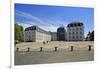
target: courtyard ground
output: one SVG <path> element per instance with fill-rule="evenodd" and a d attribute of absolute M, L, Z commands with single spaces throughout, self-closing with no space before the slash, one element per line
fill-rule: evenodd
<path fill-rule="evenodd" d="M 86 61 L 90 61 L 94 60 L 94 42 L 92 41 L 83 41 L 73 42 L 59 41 L 61 42 L 57 41 L 51 41 L 53 42 L 49 42 L 45 44 L 44 44 L 41 42 L 28 42 L 17 44 L 15 47 L 15 65 L 21 65 L 36 64 L 40 64 L 51 63 L 70 62 Z M 89 47 L 87 46 L 91 45 L 91 51 L 88 51 Z M 71 51 L 71 46 L 73 46 L 73 51 Z M 42 51 L 40 51 L 40 47 L 43 47 Z M 57 47 L 57 51 L 55 53 L 55 47 Z M 28 48 L 30 48 L 29 52 L 28 53 Z M 19 48 L 18 51 L 17 53 L 17 48 Z"/>

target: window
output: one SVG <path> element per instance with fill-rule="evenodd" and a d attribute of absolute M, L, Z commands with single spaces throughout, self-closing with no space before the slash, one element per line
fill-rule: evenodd
<path fill-rule="evenodd" d="M 78 32 L 75 33 L 78 34 Z"/>
<path fill-rule="evenodd" d="M 71 38 L 71 36 L 68 37 Z"/>
<path fill-rule="evenodd" d="M 82 38 L 82 36 L 79 37 Z"/>
<path fill-rule="evenodd" d="M 70 24 L 71 27 L 73 27 L 73 24 Z"/>
<path fill-rule="evenodd" d="M 73 38 L 74 40 L 74 35 Z"/>
<path fill-rule="evenodd" d="M 79 29 L 82 30 L 82 28 Z"/>
<path fill-rule="evenodd" d="M 71 32 L 69 32 L 69 35 L 71 35 Z"/>
<path fill-rule="evenodd" d="M 76 39 L 78 39 L 78 36 L 76 36 Z"/>
<path fill-rule="evenodd" d="M 76 24 L 73 25 L 76 26 Z"/>
<path fill-rule="evenodd" d="M 78 28 L 75 29 L 78 30 Z"/>
<path fill-rule="evenodd" d="M 70 27 L 69 30 L 70 31 L 71 31 Z"/>
<path fill-rule="evenodd" d="M 78 26 L 81 26 L 79 23 Z"/>

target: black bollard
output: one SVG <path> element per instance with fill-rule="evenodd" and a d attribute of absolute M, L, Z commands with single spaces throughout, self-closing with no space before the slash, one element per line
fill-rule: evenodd
<path fill-rule="evenodd" d="M 30 50 L 30 48 L 26 48 L 28 49 L 27 52 L 31 51 Z"/>
<path fill-rule="evenodd" d="M 45 42 L 43 40 L 43 45 L 45 45 Z"/>
<path fill-rule="evenodd" d="M 87 46 L 89 47 L 88 51 L 91 51 L 91 45 Z"/>
<path fill-rule="evenodd" d="M 19 50 L 19 48 L 17 48 L 17 53 Z"/>
<path fill-rule="evenodd" d="M 71 47 L 71 51 L 73 51 L 74 47 L 72 45 Z"/>
<path fill-rule="evenodd" d="M 43 47 L 40 47 L 40 52 L 44 51 L 43 50 Z"/>
<path fill-rule="evenodd" d="M 56 52 L 58 47 L 55 47 L 55 52 Z"/>

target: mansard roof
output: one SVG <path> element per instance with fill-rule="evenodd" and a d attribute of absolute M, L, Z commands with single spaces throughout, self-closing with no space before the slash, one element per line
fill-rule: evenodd
<path fill-rule="evenodd" d="M 79 26 L 83 26 L 83 23 L 81 22 L 72 22 L 66 26 L 69 27 L 74 27 Z"/>
<path fill-rule="evenodd" d="M 32 30 L 36 30 L 36 31 L 49 34 L 49 32 L 42 29 L 35 25 L 33 26 L 28 27 L 24 30 L 27 31 Z"/>

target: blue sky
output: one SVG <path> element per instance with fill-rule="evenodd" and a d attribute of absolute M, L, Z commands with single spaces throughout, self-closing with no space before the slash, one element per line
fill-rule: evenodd
<path fill-rule="evenodd" d="M 42 5 L 26 4 L 15 4 L 15 23 L 19 23 L 18 24 L 23 26 L 25 28 L 29 26 L 36 25 L 37 25 L 45 30 L 55 32 L 59 26 L 64 26 L 66 29 L 66 27 L 68 24 L 69 23 L 75 21 L 83 22 L 85 27 L 85 33 L 86 35 L 88 31 L 90 31 L 94 30 L 94 9 L 92 8 L 75 7 L 61 6 L 54 6 Z"/>

